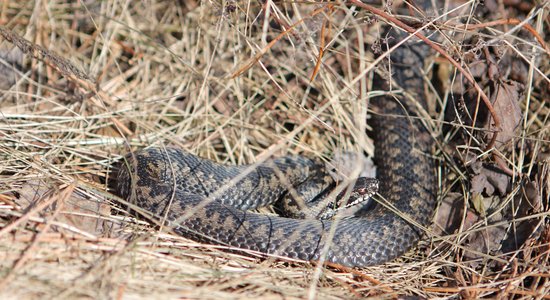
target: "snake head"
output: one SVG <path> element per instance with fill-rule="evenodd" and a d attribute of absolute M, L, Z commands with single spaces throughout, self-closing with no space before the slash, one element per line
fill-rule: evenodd
<path fill-rule="evenodd" d="M 337 214 L 341 217 L 349 217 L 369 203 L 371 198 L 378 190 L 379 181 L 375 178 L 360 177 L 356 181 L 354 185 L 345 189 L 336 197 L 335 201 L 329 203 L 319 215 L 318 218 L 322 220 L 326 220 L 334 218 Z M 346 196 L 349 190 L 349 197 Z"/>

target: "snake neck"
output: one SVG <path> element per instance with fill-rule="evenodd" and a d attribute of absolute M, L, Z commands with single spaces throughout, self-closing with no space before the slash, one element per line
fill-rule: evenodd
<path fill-rule="evenodd" d="M 431 157 L 433 141 L 431 136 L 422 119 L 421 110 L 427 107 L 427 98 L 424 87 L 425 76 L 424 67 L 427 58 L 432 52 L 430 47 L 423 42 L 414 37 L 388 55 L 388 59 L 385 64 L 389 70 L 386 74 L 393 74 L 389 76 L 375 74 L 375 85 L 386 91 L 407 91 L 374 98 L 370 101 L 374 108 L 375 112 L 372 117 L 375 152 L 375 162 L 377 166 L 377 176 L 380 181 L 379 193 L 399 211 L 404 212 L 415 221 L 422 225 L 426 225 L 430 223 L 433 213 L 436 198 L 435 163 Z M 396 43 L 409 36 L 390 29 L 386 35 L 390 43 L 387 48 L 389 49 Z"/>

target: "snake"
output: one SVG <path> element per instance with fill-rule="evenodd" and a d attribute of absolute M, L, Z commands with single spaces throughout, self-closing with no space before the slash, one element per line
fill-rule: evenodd
<path fill-rule="evenodd" d="M 372 132 L 374 147 L 374 161 L 377 166 L 377 177 L 379 182 L 378 201 L 374 208 L 365 213 L 339 218 L 322 219 L 305 217 L 301 218 L 257 213 L 249 210 L 266 205 L 297 192 L 305 198 L 316 199 L 318 193 L 324 194 L 335 186 L 334 180 L 330 179 L 325 166 L 317 159 L 304 156 L 286 156 L 267 159 L 255 164 L 234 166 L 222 164 L 201 158 L 181 149 L 168 147 L 152 147 L 129 153 L 115 167 L 113 192 L 133 205 L 160 219 L 176 233 L 199 242 L 227 246 L 229 250 L 256 252 L 270 256 L 308 261 L 323 261 L 351 267 L 362 267 L 383 264 L 401 256 L 418 243 L 433 217 L 437 192 L 435 165 L 432 155 L 434 142 L 426 125 L 422 122 L 421 111 L 426 102 L 421 71 L 430 48 L 420 41 L 411 39 L 390 54 L 392 72 L 391 85 L 399 87 L 407 93 L 398 94 L 389 92 L 381 96 L 370 99 Z M 374 89 L 389 90 L 390 82 L 377 74 L 374 79 Z M 393 31 L 390 43 L 400 41 L 405 35 Z"/>

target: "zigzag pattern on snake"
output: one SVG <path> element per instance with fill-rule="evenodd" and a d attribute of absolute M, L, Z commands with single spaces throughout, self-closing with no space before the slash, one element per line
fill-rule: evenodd
<path fill-rule="evenodd" d="M 379 204 L 369 214 L 333 221 L 329 220 L 293 219 L 257 214 L 244 210 L 261 206 L 287 193 L 290 185 L 298 186 L 325 169 L 317 160 L 304 157 L 286 157 L 270 160 L 254 166 L 226 166 L 202 159 L 178 149 L 151 148 L 133 153 L 118 167 L 114 189 L 115 194 L 160 217 L 166 217 L 174 231 L 184 236 L 203 242 L 232 246 L 241 249 L 314 262 L 323 258 L 331 262 L 349 266 L 366 266 L 380 264 L 400 256 L 414 245 L 421 238 L 422 231 L 416 224 L 424 226 L 430 223 L 434 210 L 436 195 L 435 166 L 429 155 L 432 151 L 430 135 L 419 120 L 416 107 L 409 97 L 384 96 L 372 99 L 371 104 L 376 110 L 370 121 L 374 129 L 375 161 L 380 182 L 379 194 L 400 211 L 399 215 Z M 412 39 L 391 54 L 392 80 L 420 103 L 425 103 L 422 76 L 419 72 L 429 51 L 428 46 Z M 379 77 L 375 82 L 378 88 L 387 89 L 387 83 Z M 405 36 L 393 33 L 393 44 Z"/>

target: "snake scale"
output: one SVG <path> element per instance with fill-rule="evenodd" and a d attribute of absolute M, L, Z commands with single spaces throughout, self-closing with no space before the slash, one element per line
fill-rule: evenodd
<path fill-rule="evenodd" d="M 430 156 L 432 143 L 430 135 L 419 120 L 416 106 L 412 99 L 424 105 L 423 79 L 419 71 L 423 66 L 424 58 L 429 51 L 425 44 L 412 39 L 391 53 L 392 82 L 408 92 L 408 96 L 384 96 L 370 99 L 375 111 L 370 121 L 374 130 L 375 161 L 380 182 L 379 194 L 392 205 L 393 210 L 379 204 L 365 215 L 336 220 L 294 219 L 248 212 L 246 209 L 262 206 L 288 192 L 288 187 L 302 184 L 325 170 L 315 159 L 297 156 L 272 159 L 250 166 L 225 166 L 173 148 L 151 148 L 129 154 L 116 169 L 114 192 L 123 198 L 165 220 L 176 233 L 202 242 L 232 246 L 239 249 L 256 251 L 267 254 L 309 261 L 325 260 L 347 266 L 366 266 L 384 263 L 400 256 L 418 242 L 422 233 L 421 227 L 430 223 L 434 210 L 436 195 L 435 165 Z M 380 89 L 388 89 L 388 82 L 377 76 L 374 84 Z M 405 36 L 394 32 L 390 42 L 395 43 Z"/>

